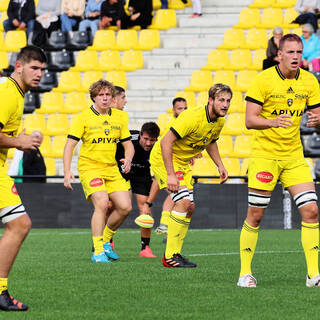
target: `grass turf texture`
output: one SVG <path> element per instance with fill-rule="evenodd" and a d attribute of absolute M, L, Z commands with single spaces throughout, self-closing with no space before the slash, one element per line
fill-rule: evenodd
<path fill-rule="evenodd" d="M 163 237 L 152 234 L 151 246 L 158 259 L 139 258 L 140 236 L 138 230 L 120 230 L 115 238 L 115 248 L 120 257 L 120 261 L 109 264 L 90 263 L 91 238 L 90 231 L 82 229 L 33 229 L 26 240 L 11 272 L 9 280 L 9 291 L 19 300 L 29 305 L 30 311 L 23 313 L 10 313 L 0 312 L 0 319 L 74 319 L 144 319 L 148 320 L 167 319 L 315 319 L 319 303 L 320 288 L 306 288 L 305 283 L 305 261 L 300 242 L 300 230 L 261 230 L 253 264 L 253 272 L 258 281 L 257 289 L 236 287 L 240 264 L 238 251 L 240 230 L 193 230 L 187 234 L 183 253 L 192 261 L 197 263 L 199 267 L 192 269 L 175 269 L 162 267 L 161 258 L 164 248 Z"/>

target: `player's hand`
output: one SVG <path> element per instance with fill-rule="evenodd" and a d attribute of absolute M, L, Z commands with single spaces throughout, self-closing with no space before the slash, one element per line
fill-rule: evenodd
<path fill-rule="evenodd" d="M 271 120 L 271 127 L 277 128 L 279 127 L 286 128 L 291 126 L 293 122 L 293 121 L 288 118 L 291 118 L 291 115 L 286 114 L 282 114 L 277 117 L 278 118 L 272 119 Z"/>
<path fill-rule="evenodd" d="M 310 111 L 307 111 L 308 119 L 306 126 L 309 127 L 309 128 L 318 126 L 320 123 L 320 115 L 314 113 Z"/>
<path fill-rule="evenodd" d="M 224 166 L 220 166 L 222 167 L 218 167 L 218 169 L 220 176 L 220 184 L 222 184 L 227 181 L 228 177 L 228 173 Z"/>
<path fill-rule="evenodd" d="M 140 214 L 146 214 L 152 216 L 151 209 L 146 203 L 144 203 L 142 209 L 142 213 Z"/>
<path fill-rule="evenodd" d="M 70 171 L 71 172 L 66 172 L 64 178 L 64 184 L 65 188 L 69 190 L 73 190 L 73 188 L 71 184 L 71 179 L 74 183 L 75 182 L 75 178 L 72 172 Z"/>
<path fill-rule="evenodd" d="M 29 135 L 25 134 L 25 129 L 23 129 L 23 130 L 17 137 L 19 147 L 16 148 L 22 151 L 35 150 L 36 150 L 36 147 L 39 147 L 41 142 L 41 137 L 40 139 L 39 135 Z"/>
<path fill-rule="evenodd" d="M 173 176 L 168 176 L 167 179 L 167 187 L 168 191 L 173 193 L 177 193 L 179 189 L 179 181 L 177 177 L 175 176 L 177 175 L 171 175 Z"/>
<path fill-rule="evenodd" d="M 122 164 L 121 169 L 122 167 L 122 172 L 126 174 L 130 172 L 131 168 L 131 160 L 129 159 L 123 158 L 125 159 L 120 159 L 120 161 Z"/>

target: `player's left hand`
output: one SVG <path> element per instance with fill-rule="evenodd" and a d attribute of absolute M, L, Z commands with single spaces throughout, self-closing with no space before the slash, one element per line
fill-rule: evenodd
<path fill-rule="evenodd" d="M 220 166 L 222 167 L 218 167 L 218 170 L 220 174 L 220 184 L 222 184 L 227 181 L 228 177 L 228 173 L 224 166 Z"/>
<path fill-rule="evenodd" d="M 320 114 L 317 114 L 310 111 L 307 111 L 308 119 L 306 126 L 309 127 L 315 127 L 319 125 L 320 125 Z"/>
<path fill-rule="evenodd" d="M 123 158 L 125 159 L 120 159 L 120 161 L 122 164 L 122 172 L 126 174 L 130 172 L 131 168 L 131 160 L 129 159 Z"/>
<path fill-rule="evenodd" d="M 142 213 L 140 214 L 146 214 L 152 216 L 151 209 L 145 202 L 142 208 Z"/>

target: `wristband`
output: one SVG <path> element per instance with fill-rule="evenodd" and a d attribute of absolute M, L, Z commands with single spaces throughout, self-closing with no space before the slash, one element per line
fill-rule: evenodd
<path fill-rule="evenodd" d="M 146 200 L 146 204 L 151 208 L 153 204 L 154 203 L 151 203 L 147 201 Z"/>

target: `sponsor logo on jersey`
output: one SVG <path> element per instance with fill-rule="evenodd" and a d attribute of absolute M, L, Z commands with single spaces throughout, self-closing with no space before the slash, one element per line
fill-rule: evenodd
<path fill-rule="evenodd" d="M 18 193 L 16 188 L 14 184 L 13 183 L 11 190 L 12 193 L 16 195 L 18 195 Z"/>
<path fill-rule="evenodd" d="M 267 183 L 271 182 L 273 179 L 273 174 L 269 172 L 265 171 L 261 171 L 263 172 L 258 172 L 256 175 L 257 180 L 261 181 L 259 182 Z"/>
<path fill-rule="evenodd" d="M 183 172 L 182 171 L 178 171 L 175 173 L 177 178 L 179 181 L 184 180 Z"/>
<path fill-rule="evenodd" d="M 306 94 L 295 94 L 295 99 L 302 100 L 304 100 L 308 98 L 308 95 Z"/>
<path fill-rule="evenodd" d="M 279 110 L 275 110 L 270 114 L 278 116 L 279 115 L 284 114 L 288 114 L 292 116 L 295 116 L 302 117 L 302 116 L 304 112 L 303 110 L 294 110 L 283 109 Z"/>
<path fill-rule="evenodd" d="M 291 86 L 290 86 L 288 90 L 287 89 L 287 94 L 294 94 L 294 92 Z"/>
<path fill-rule="evenodd" d="M 90 181 L 90 186 L 93 187 L 97 187 L 103 185 L 103 182 L 101 178 L 95 178 Z"/>
<path fill-rule="evenodd" d="M 117 140 L 119 139 L 115 138 L 93 138 L 92 143 L 92 144 L 97 143 L 117 143 Z"/>
<path fill-rule="evenodd" d="M 108 125 L 109 124 L 107 120 L 106 119 L 103 123 L 103 125 Z"/>

